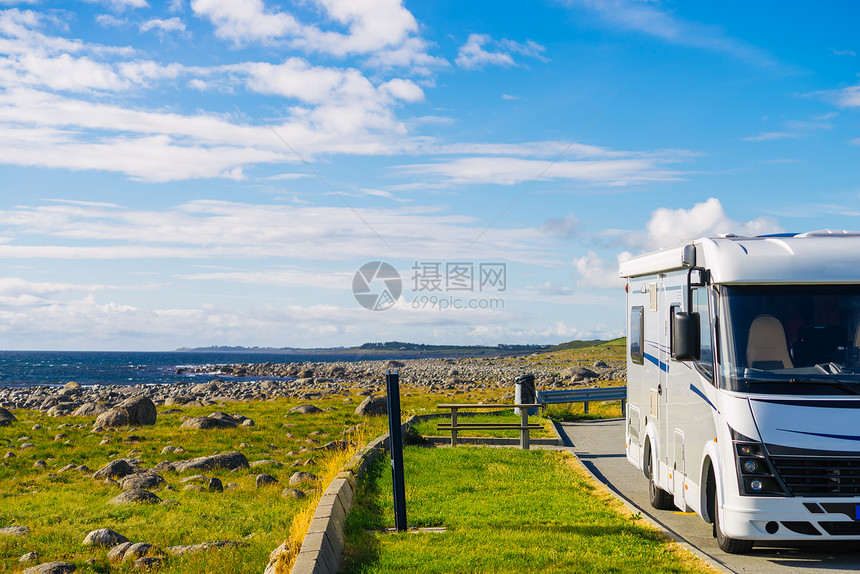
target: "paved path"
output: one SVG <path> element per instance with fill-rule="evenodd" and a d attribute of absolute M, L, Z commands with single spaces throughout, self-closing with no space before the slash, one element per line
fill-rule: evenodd
<path fill-rule="evenodd" d="M 747 555 L 730 555 L 721 551 L 712 535 L 712 527 L 698 516 L 654 509 L 649 505 L 647 483 L 643 475 L 627 462 L 624 452 L 624 434 L 623 419 L 561 423 L 557 427 L 567 447 L 571 448 L 589 470 L 610 489 L 675 536 L 705 555 L 713 564 L 727 572 L 758 574 L 786 574 L 809 570 L 819 574 L 840 573 L 860 570 L 860 543 L 817 543 L 803 547 L 786 548 L 756 547 Z"/>

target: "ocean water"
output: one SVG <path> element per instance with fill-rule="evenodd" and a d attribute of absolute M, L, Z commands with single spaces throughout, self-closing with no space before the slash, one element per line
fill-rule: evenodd
<path fill-rule="evenodd" d="M 208 373 L 195 373 L 175 374 L 176 368 L 239 363 L 324 362 L 367 359 L 367 356 L 289 354 L 285 353 L 197 352 L 65 352 L 43 351 L 0 351 L 0 386 L 24 387 L 42 385 L 62 385 L 73 380 L 82 385 L 110 384 L 121 385 L 154 384 L 210 380 L 214 375 Z M 385 357 L 372 357 L 379 360 Z M 231 378 L 219 375 L 223 379 Z"/>

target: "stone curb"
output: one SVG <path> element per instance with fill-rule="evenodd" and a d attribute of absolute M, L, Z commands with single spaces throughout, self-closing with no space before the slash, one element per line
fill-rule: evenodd
<path fill-rule="evenodd" d="M 340 569 L 344 544 L 344 530 L 346 519 L 355 501 L 357 480 L 366 470 L 373 463 L 389 449 L 388 432 L 372 441 L 346 462 L 336 477 L 328 486 L 319 501 L 291 572 L 291 574 L 336 574 Z M 263 574 L 274 574 L 278 557 L 285 547 L 286 543 L 270 554 L 270 562 Z M 404 437 L 406 427 L 422 419 L 418 416 L 412 416 L 401 425 Z"/>

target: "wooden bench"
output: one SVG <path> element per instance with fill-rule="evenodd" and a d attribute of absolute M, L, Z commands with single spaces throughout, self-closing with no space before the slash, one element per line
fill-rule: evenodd
<path fill-rule="evenodd" d="M 530 408 L 539 408 L 540 404 L 512 404 L 508 405 L 500 404 L 438 404 L 437 409 L 450 409 L 451 424 L 437 424 L 437 430 L 451 430 L 451 445 L 455 446 L 458 442 L 458 430 L 520 430 L 520 445 L 522 449 L 529 450 L 529 431 L 542 429 L 544 425 L 528 423 L 528 413 Z M 509 408 L 520 408 L 521 423 L 458 423 L 458 414 L 460 410 L 506 409 Z"/>

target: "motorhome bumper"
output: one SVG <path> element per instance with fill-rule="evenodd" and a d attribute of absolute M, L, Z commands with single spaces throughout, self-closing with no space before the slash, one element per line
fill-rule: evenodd
<path fill-rule="evenodd" d="M 815 539 L 860 539 L 860 497 L 836 501 L 832 498 L 763 499 L 753 499 L 754 505 L 743 504 L 724 507 L 720 526 L 729 537 L 740 539 L 797 541 Z M 750 497 L 743 497 L 743 503 L 750 501 Z"/>

